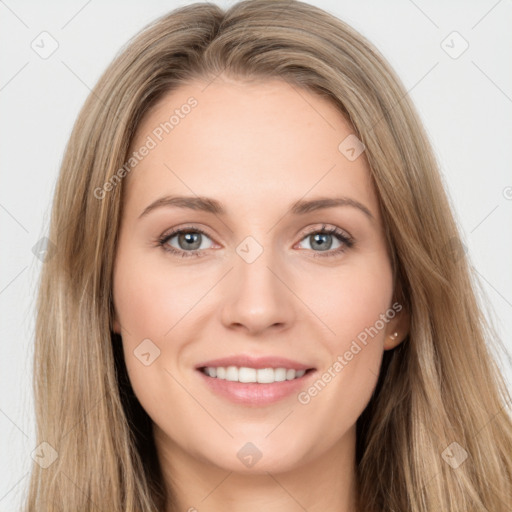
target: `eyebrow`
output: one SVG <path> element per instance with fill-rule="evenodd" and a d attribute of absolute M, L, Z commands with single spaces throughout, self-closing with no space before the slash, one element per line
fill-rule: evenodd
<path fill-rule="evenodd" d="M 163 207 L 175 207 L 211 213 L 217 215 L 225 215 L 226 211 L 222 204 L 218 201 L 212 198 L 197 196 L 164 196 L 149 204 L 139 216 L 139 219 L 145 216 L 155 209 Z M 371 220 L 375 220 L 373 215 L 367 207 L 358 201 L 354 199 L 346 197 L 321 197 L 316 199 L 306 200 L 299 200 L 291 204 L 287 212 L 296 215 L 302 215 L 322 209 L 345 206 L 352 207 L 358 209 L 362 212 Z"/>

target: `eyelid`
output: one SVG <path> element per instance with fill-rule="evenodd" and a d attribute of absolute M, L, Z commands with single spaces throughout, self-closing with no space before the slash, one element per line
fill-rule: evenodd
<path fill-rule="evenodd" d="M 323 234 L 328 234 L 333 236 L 339 240 L 342 245 L 338 249 L 323 251 L 319 251 L 307 250 L 308 253 L 311 253 L 311 256 L 315 257 L 326 258 L 339 256 L 347 250 L 352 248 L 355 244 L 355 239 L 345 230 L 335 225 L 327 225 L 324 222 L 320 228 L 312 226 L 308 231 L 303 234 L 299 241 L 299 244 L 301 242 L 309 236 L 316 233 Z"/>
<path fill-rule="evenodd" d="M 195 232 L 200 233 L 211 239 L 214 244 L 213 237 L 204 229 L 194 225 L 186 225 L 180 227 L 169 229 L 157 239 L 157 245 L 167 252 L 176 255 L 184 257 L 193 256 L 205 256 L 206 250 L 195 249 L 197 250 L 187 251 L 177 249 L 167 244 L 168 241 L 183 232 Z"/>
<path fill-rule="evenodd" d="M 318 225 L 311 226 L 304 232 L 297 243 L 299 243 L 312 234 L 318 233 L 331 235 L 338 239 L 343 245 L 339 248 L 334 250 L 320 251 L 306 250 L 306 252 L 311 252 L 314 257 L 334 257 L 344 252 L 355 244 L 354 238 L 345 230 L 335 225 L 331 225 L 322 223 L 320 228 Z M 185 257 L 199 257 L 207 254 L 208 249 L 196 249 L 189 251 L 178 249 L 167 245 L 167 241 L 184 232 L 194 232 L 202 234 L 211 239 L 214 244 L 216 243 L 208 231 L 195 225 L 186 225 L 179 227 L 170 229 L 157 239 L 157 244 L 164 250 L 175 255 Z"/>
<path fill-rule="evenodd" d="M 347 238 L 352 240 L 352 236 L 345 230 L 333 224 L 324 223 L 318 223 L 311 227 L 306 228 L 307 231 L 303 233 L 303 238 L 310 234 L 324 231 L 329 233 L 333 232 L 337 232 L 344 235 Z M 320 224 L 321 227 L 317 227 Z"/>

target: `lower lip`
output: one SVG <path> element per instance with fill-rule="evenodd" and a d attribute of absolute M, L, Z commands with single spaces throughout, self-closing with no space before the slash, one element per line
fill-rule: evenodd
<path fill-rule="evenodd" d="M 257 383 L 241 383 L 237 381 L 230 381 L 207 376 L 202 371 L 197 370 L 207 385 L 216 393 L 226 398 L 235 403 L 250 406 L 262 406 L 271 404 L 290 396 L 290 395 L 297 394 L 303 389 L 310 376 L 314 374 L 316 370 L 311 370 L 305 373 L 302 377 L 290 380 L 265 384 Z"/>

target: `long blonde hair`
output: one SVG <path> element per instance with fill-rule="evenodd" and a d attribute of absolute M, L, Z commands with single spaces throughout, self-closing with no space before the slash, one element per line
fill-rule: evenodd
<path fill-rule="evenodd" d="M 478 303 L 478 288 L 439 175 L 438 166 L 419 117 L 401 82 L 380 53 L 350 26 L 318 8 L 298 1 L 249 0 L 235 4 L 227 11 L 207 2 L 181 7 L 155 21 L 127 44 L 102 76 L 82 108 L 67 145 L 53 201 L 49 239 L 57 246 L 42 270 L 37 307 L 34 366 L 34 386 L 38 443 L 47 442 L 59 455 L 48 468 L 33 464 L 25 508 L 26 512 L 105 510 L 112 512 L 162 511 L 174 503 L 166 493 L 152 437 L 151 422 L 131 391 L 118 336 L 112 332 L 112 276 L 122 204 L 123 179 L 98 198 L 97 190 L 112 180 L 126 162 L 135 131 L 146 111 L 166 93 L 195 78 L 209 80 L 221 73 L 243 80 L 277 78 L 329 99 L 352 124 L 365 149 L 386 229 L 395 278 L 396 295 L 410 314 L 410 330 L 406 339 L 393 350 L 386 351 L 375 393 L 357 423 L 357 472 L 360 510 L 380 512 L 484 511 L 509 512 L 512 501 L 512 422 L 505 409 L 511 398 L 496 363 L 494 350 L 503 347 Z"/>

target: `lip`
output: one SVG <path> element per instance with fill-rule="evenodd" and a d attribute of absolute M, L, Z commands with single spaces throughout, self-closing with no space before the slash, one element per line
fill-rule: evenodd
<path fill-rule="evenodd" d="M 272 404 L 298 393 L 308 385 L 312 375 L 316 374 L 316 369 L 311 366 L 285 358 L 271 356 L 265 357 L 254 357 L 246 355 L 240 355 L 206 361 L 196 366 L 196 370 L 203 382 L 216 394 L 236 404 L 253 407 L 260 407 Z M 200 370 L 207 366 L 214 367 L 225 367 L 232 366 L 257 368 L 281 368 L 301 370 L 308 370 L 302 377 L 290 380 L 265 384 L 259 383 L 243 383 L 210 377 Z"/>
<path fill-rule="evenodd" d="M 255 357 L 241 354 L 207 361 L 200 364 L 196 365 L 196 369 L 207 367 L 226 367 L 230 366 L 243 367 L 248 367 L 257 369 L 270 368 L 280 368 L 302 370 L 314 369 L 311 365 L 307 365 L 287 358 L 271 356 Z"/>

